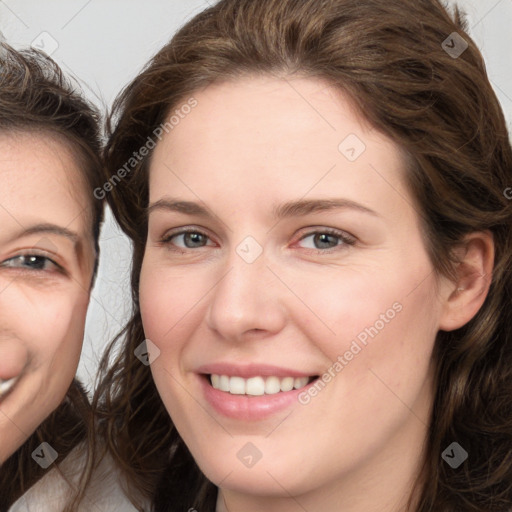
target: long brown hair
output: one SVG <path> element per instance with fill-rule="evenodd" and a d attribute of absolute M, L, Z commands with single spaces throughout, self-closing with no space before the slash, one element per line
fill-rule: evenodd
<path fill-rule="evenodd" d="M 430 257 L 437 273 L 453 277 L 452 251 L 467 233 L 490 229 L 495 241 L 495 264 L 491 287 L 483 306 L 470 322 L 453 332 L 439 332 L 435 344 L 436 389 L 422 472 L 418 481 L 420 496 L 416 512 L 510 510 L 512 503 L 512 203 L 505 192 L 512 182 L 512 152 L 504 117 L 487 76 L 482 56 L 469 35 L 464 17 L 456 7 L 452 14 L 437 0 L 222 0 L 190 20 L 123 91 L 114 103 L 109 126 L 110 139 L 105 152 L 107 179 L 113 185 L 106 196 L 121 227 L 133 243 L 132 293 L 133 316 L 121 334 L 112 342 L 101 364 L 101 378 L 93 404 L 98 416 L 99 433 L 124 474 L 136 502 L 138 497 L 149 499 L 155 510 L 215 510 L 217 488 L 203 475 L 178 434 L 158 394 L 150 372 L 133 354 L 144 338 L 138 299 L 139 277 L 147 233 L 148 177 L 149 157 L 125 167 L 135 153 L 168 122 L 167 118 L 198 90 L 213 83 L 252 74 L 297 75 L 325 80 L 349 95 L 362 114 L 372 125 L 392 139 L 407 157 L 407 181 L 421 215 L 423 232 Z M 442 460 L 441 453 L 455 439 L 470 453 L 471 460 L 458 471 L 451 470 Z M 457 42 L 461 55 L 450 52 Z"/>
<path fill-rule="evenodd" d="M 47 134 L 68 145 L 74 155 L 90 200 L 88 215 L 96 249 L 96 260 L 91 285 L 95 278 L 99 254 L 98 242 L 100 227 L 103 217 L 103 202 L 93 199 L 93 190 L 102 183 L 101 174 L 101 150 L 100 117 L 95 107 L 88 103 L 79 92 L 78 85 L 65 78 L 57 64 L 48 56 L 34 49 L 17 51 L 5 43 L 0 43 L 0 132 L 35 132 Z M 49 442 L 59 455 L 57 467 L 76 446 L 90 438 L 91 409 L 86 392 L 78 381 L 74 379 L 62 403 L 36 430 L 17 451 L 0 466 L 0 512 L 5 511 L 47 472 L 32 461 L 31 454 L 42 441 Z M 74 506 L 71 502 L 65 510 L 72 510 Z"/>

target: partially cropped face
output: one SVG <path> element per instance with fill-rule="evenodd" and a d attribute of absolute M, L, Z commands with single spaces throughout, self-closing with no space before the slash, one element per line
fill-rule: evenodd
<path fill-rule="evenodd" d="M 76 371 L 81 349 L 94 257 L 94 249 L 87 206 L 88 202 L 77 165 L 66 146 L 56 138 L 33 133 L 0 135 L 0 407 L 0 463 L 6 460 L 34 431 L 38 426 L 62 401 Z"/>
<path fill-rule="evenodd" d="M 440 284 L 425 249 L 418 214 L 404 180 L 405 171 L 397 145 L 362 122 L 344 95 L 321 81 L 294 78 L 289 81 L 260 77 L 213 85 L 193 95 L 198 105 L 157 144 L 150 167 L 150 201 L 147 245 L 141 272 L 140 301 L 145 335 L 157 348 L 151 368 L 160 395 L 179 432 L 207 477 L 226 491 L 271 496 L 304 495 L 315 490 L 349 486 L 353 479 L 381 471 L 390 463 L 411 474 L 425 440 L 432 397 L 431 356 L 442 308 L 438 293 Z"/>

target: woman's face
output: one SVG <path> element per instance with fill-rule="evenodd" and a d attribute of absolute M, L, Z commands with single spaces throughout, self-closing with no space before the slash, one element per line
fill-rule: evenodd
<path fill-rule="evenodd" d="M 350 495 L 351 485 L 365 476 L 368 494 L 380 492 L 381 480 L 398 484 L 415 470 L 426 434 L 432 397 L 431 353 L 443 314 L 441 296 L 446 282 L 436 277 L 423 242 L 418 213 L 404 182 L 404 167 L 397 147 L 387 138 L 362 123 L 345 96 L 321 81 L 301 79 L 250 78 L 214 85 L 194 94 L 198 104 L 156 147 L 150 167 L 150 201 L 147 245 L 141 272 L 140 303 L 145 335 L 156 346 L 151 367 L 157 388 L 179 432 L 207 477 L 220 486 L 224 495 L 302 496 L 304 505 L 316 493 L 328 498 L 334 491 Z"/>
<path fill-rule="evenodd" d="M 0 136 L 0 284 L 0 376 L 3 394 L 0 398 L 0 463 L 6 460 L 62 401 L 76 371 L 81 349 L 94 255 L 88 208 L 89 200 L 86 196 L 77 165 L 66 146 L 54 137 L 28 133 Z"/>

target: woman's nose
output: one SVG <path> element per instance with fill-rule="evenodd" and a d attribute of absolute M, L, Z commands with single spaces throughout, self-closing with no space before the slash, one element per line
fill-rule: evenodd
<path fill-rule="evenodd" d="M 254 241 L 248 240 L 239 245 L 229 259 L 223 276 L 213 290 L 207 314 L 207 322 L 210 328 L 227 340 L 240 341 L 258 332 L 262 336 L 279 332 L 284 326 L 286 322 L 286 293 L 291 294 L 267 264 L 265 256 Z"/>

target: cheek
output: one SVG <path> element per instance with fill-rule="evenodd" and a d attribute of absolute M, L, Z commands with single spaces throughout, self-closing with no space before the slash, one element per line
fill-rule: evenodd
<path fill-rule="evenodd" d="M 289 275 L 288 282 L 293 282 L 294 293 L 302 300 L 289 308 L 294 323 L 333 361 L 350 348 L 354 339 L 361 348 L 361 353 L 371 345 L 383 345 L 385 349 L 402 349 L 406 340 L 427 339 L 431 341 L 435 335 L 439 312 L 439 305 L 436 299 L 435 276 L 427 256 L 418 242 L 407 253 L 403 250 L 373 264 L 356 264 L 312 275 Z"/>
<path fill-rule="evenodd" d="M 61 403 L 76 372 L 81 350 L 88 299 L 88 294 L 84 292 L 66 293 L 51 291 L 17 290 L 13 287 L 10 291 L 7 311 L 3 308 L 1 318 L 1 329 L 10 332 L 8 343 L 11 347 L 22 347 L 26 355 L 26 371 L 6 400 L 1 403 L 0 410 L 12 422 L 6 423 L 0 422 L 0 438 L 5 439 L 5 445 L 0 446 L 0 460 L 23 442 Z"/>
<path fill-rule="evenodd" d="M 48 367 L 50 371 L 62 371 L 62 380 L 71 380 L 76 371 L 82 347 L 88 302 L 88 297 L 84 295 L 63 301 L 57 313 L 54 312 L 53 316 L 49 315 L 54 334 L 49 342 L 49 347 L 48 354 L 53 352 L 53 356 Z"/>
<path fill-rule="evenodd" d="M 192 272 L 187 272 L 192 275 L 179 275 L 171 269 L 152 263 L 150 259 L 145 259 L 141 271 L 139 293 L 139 299 L 141 315 L 145 336 L 157 345 L 161 351 L 167 351 L 171 344 L 174 351 L 183 339 L 183 329 L 189 327 L 192 318 L 197 321 L 192 307 L 198 302 L 201 295 L 201 287 L 197 285 Z"/>
<path fill-rule="evenodd" d="M 144 332 L 144 336 L 157 346 L 160 351 L 159 357 L 151 363 L 151 372 L 158 391 L 174 421 L 179 421 L 182 411 L 191 410 L 187 401 L 189 394 L 184 397 L 182 391 L 186 385 L 183 381 L 185 353 L 189 347 L 189 343 L 194 331 L 200 327 L 204 317 L 204 310 L 201 306 L 201 299 L 212 285 L 207 277 L 199 278 L 198 273 L 189 269 L 185 272 L 182 268 L 165 267 L 146 258 L 141 269 L 139 292 L 139 305 Z"/>
<path fill-rule="evenodd" d="M 74 296 L 47 298 L 46 303 L 36 310 L 32 316 L 34 320 L 33 335 L 38 341 L 37 347 L 33 347 L 34 352 L 39 354 L 39 360 L 64 360 L 68 357 L 73 357 L 80 353 L 88 301 L 86 295 L 82 296 Z"/>
<path fill-rule="evenodd" d="M 27 302 L 27 294 L 21 294 L 11 304 L 15 320 L 11 325 L 11 329 L 16 335 L 15 343 L 26 346 L 31 359 L 25 379 L 31 390 L 26 389 L 25 399 L 37 397 L 36 404 L 56 407 L 64 395 L 76 371 L 81 351 L 88 300 L 88 293 L 77 290 L 67 292 L 63 291 L 42 291 L 38 296 L 31 292 L 29 308 Z M 21 311 L 30 311 L 29 315 L 30 321 L 26 321 L 27 315 L 20 315 Z"/>
<path fill-rule="evenodd" d="M 307 299 L 308 312 L 301 304 L 289 309 L 292 316 L 291 321 L 306 338 L 323 354 L 326 367 L 324 377 L 324 385 L 352 404 L 352 410 L 360 409 L 361 418 L 368 413 L 385 407 L 398 396 L 411 403 L 428 380 L 431 363 L 431 356 L 438 325 L 440 307 L 435 294 L 435 278 L 426 256 L 419 252 L 413 265 L 410 259 L 407 264 L 397 259 L 379 267 L 355 270 L 341 269 L 328 279 L 316 278 L 314 284 L 310 279 L 296 280 L 295 294 Z M 303 396 L 303 403 L 308 403 L 317 396 L 314 389 L 311 395 Z M 321 393 L 326 399 L 331 393 L 323 393 L 321 386 Z"/>

